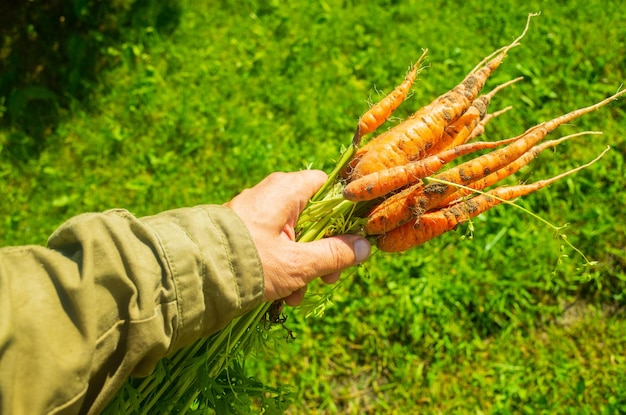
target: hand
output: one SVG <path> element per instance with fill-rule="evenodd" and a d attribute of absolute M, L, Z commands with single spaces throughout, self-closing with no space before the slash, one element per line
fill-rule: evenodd
<path fill-rule="evenodd" d="M 273 173 L 252 188 L 245 190 L 226 204 L 238 214 L 248 228 L 257 247 L 262 264 L 265 278 L 264 301 L 283 299 L 289 305 L 298 305 L 302 300 L 308 283 L 318 277 L 327 283 L 334 283 L 339 279 L 341 271 L 366 259 L 370 253 L 370 246 L 368 240 L 355 235 L 344 235 L 325 238 L 318 241 L 303 243 L 295 242 L 295 227 L 298 217 L 309 200 L 328 178 L 324 172 L 316 170 L 306 170 L 292 173 Z"/>

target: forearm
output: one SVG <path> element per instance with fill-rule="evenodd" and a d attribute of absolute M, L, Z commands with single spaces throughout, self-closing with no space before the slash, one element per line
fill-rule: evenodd
<path fill-rule="evenodd" d="M 263 274 L 256 250 L 243 224 L 233 212 L 221 206 L 205 206 L 171 211 L 140 220 L 121 210 L 79 216 L 69 221 L 50 237 L 48 248 L 36 247 L 6 248 L 0 251 L 0 406 L 3 413 L 38 413 L 65 408 L 64 413 L 76 413 L 89 407 L 101 408 L 130 374 L 144 375 L 149 373 L 157 361 L 169 353 L 203 336 L 207 336 L 261 301 L 263 294 Z"/>

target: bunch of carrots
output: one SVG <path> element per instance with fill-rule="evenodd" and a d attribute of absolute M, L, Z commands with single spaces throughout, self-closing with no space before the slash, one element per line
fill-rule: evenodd
<path fill-rule="evenodd" d="M 426 51 L 412 67 L 401 84 L 379 102 L 374 105 L 360 118 L 351 145 L 343 152 L 328 180 L 312 199 L 300 216 L 296 229 L 298 242 L 307 242 L 341 233 L 360 233 L 369 237 L 378 249 L 389 252 L 404 251 L 429 241 L 495 206 L 538 190 L 597 161 L 608 149 L 591 161 L 554 177 L 528 184 L 494 187 L 505 178 L 515 173 L 534 159 L 543 151 L 575 136 L 600 132 L 583 132 L 548 141 L 542 140 L 558 127 L 607 104 L 624 94 L 623 90 L 591 106 L 578 109 L 530 128 L 518 136 L 498 141 L 476 141 L 483 133 L 488 122 L 511 108 L 489 113 L 488 108 L 493 95 L 522 78 L 511 80 L 482 95 L 481 91 L 489 77 L 501 64 L 511 49 L 519 45 L 534 15 L 530 15 L 522 34 L 510 44 L 494 52 L 477 65 L 457 86 L 421 108 L 404 121 L 361 144 L 364 137 L 375 132 L 405 100 L 420 70 Z M 193 405 L 197 410 L 207 406 L 225 391 L 205 382 L 207 378 L 218 379 L 248 347 L 268 323 L 283 323 L 281 301 L 272 304 L 264 303 L 246 315 L 234 320 L 230 325 L 213 336 L 176 353 L 163 370 L 168 375 L 159 379 L 152 377 L 126 387 L 108 409 L 107 413 L 132 412 L 135 407 L 139 413 L 175 412 L 184 413 Z M 478 152 L 482 154 L 454 166 L 455 160 Z M 232 379 L 227 376 L 229 386 L 232 390 Z"/>
<path fill-rule="evenodd" d="M 477 65 L 457 86 L 421 108 L 405 120 L 360 146 L 363 137 L 377 130 L 406 98 L 416 78 L 426 51 L 408 73 L 403 82 L 379 102 L 371 107 L 360 119 L 352 143 L 330 178 L 328 187 L 323 188 L 312 200 L 311 211 L 317 202 L 327 204 L 326 208 L 319 208 L 320 216 L 304 216 L 304 223 L 317 220 L 328 220 L 330 205 L 335 212 L 334 217 L 345 223 L 347 214 L 356 219 L 340 230 L 351 232 L 359 231 L 370 237 L 380 250 L 390 252 L 404 251 L 433 239 L 495 206 L 538 190 L 595 162 L 606 150 L 595 159 L 560 175 L 533 183 L 490 188 L 521 169 L 545 150 L 575 136 L 600 132 L 584 132 L 549 141 L 541 141 L 558 127 L 603 106 L 624 94 L 623 90 L 591 106 L 578 109 L 530 128 L 518 136 L 498 141 L 473 141 L 483 134 L 488 121 L 510 109 L 489 113 L 488 108 L 493 95 L 523 78 L 517 78 L 505 83 L 482 95 L 481 91 L 490 75 L 497 69 L 512 48 L 516 47 L 527 31 L 533 13 L 529 17 L 523 33 L 510 44 L 494 52 Z M 448 168 L 455 159 L 479 152 L 483 154 Z M 337 195 L 337 188 L 341 188 L 341 195 Z"/>

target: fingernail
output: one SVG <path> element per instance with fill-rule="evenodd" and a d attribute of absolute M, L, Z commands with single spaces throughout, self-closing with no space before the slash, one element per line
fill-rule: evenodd
<path fill-rule="evenodd" d="M 370 246 L 369 242 L 365 239 L 358 239 L 354 244 L 355 257 L 356 261 L 360 263 L 365 260 L 369 256 L 370 252 Z"/>

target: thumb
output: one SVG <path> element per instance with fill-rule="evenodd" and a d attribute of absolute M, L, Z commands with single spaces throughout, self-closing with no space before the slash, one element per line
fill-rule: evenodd
<path fill-rule="evenodd" d="M 325 238 L 317 241 L 303 243 L 299 243 L 303 252 L 301 252 L 301 259 L 307 263 L 303 265 L 309 275 L 303 276 L 307 283 L 318 277 L 338 272 L 364 261 L 370 255 L 371 249 L 370 243 L 365 238 L 355 235 L 342 235 Z"/>

